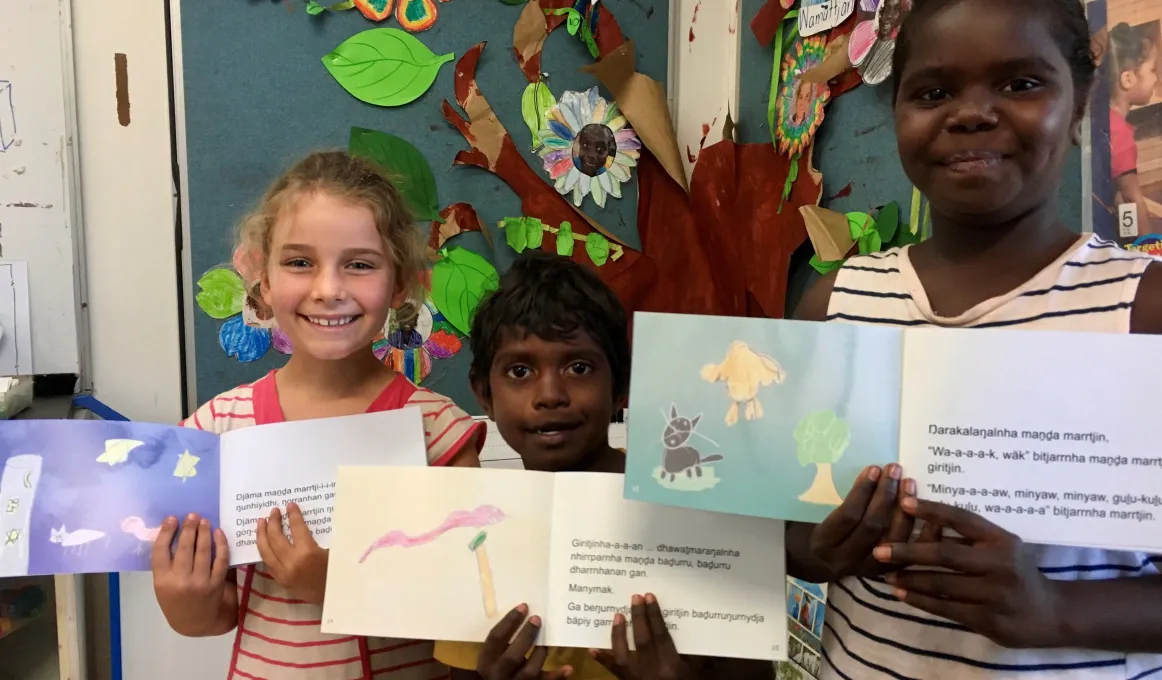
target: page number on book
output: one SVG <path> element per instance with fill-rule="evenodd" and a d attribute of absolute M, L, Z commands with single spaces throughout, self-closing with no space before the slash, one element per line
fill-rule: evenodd
<path fill-rule="evenodd" d="M 1119 235 L 1123 238 L 1129 238 L 1138 236 L 1138 207 L 1136 203 L 1123 203 L 1118 206 L 1118 215 Z"/>

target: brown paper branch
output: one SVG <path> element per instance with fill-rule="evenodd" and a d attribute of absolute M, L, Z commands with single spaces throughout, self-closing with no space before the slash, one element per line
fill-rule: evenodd
<path fill-rule="evenodd" d="M 540 77 L 542 70 L 542 54 L 545 41 L 550 33 L 565 23 L 567 18 L 564 14 L 556 15 L 551 12 L 574 6 L 572 0 L 531 0 L 525 6 L 514 28 L 513 47 L 518 64 L 529 82 L 536 82 Z M 606 54 L 620 46 L 626 41 L 616 20 L 606 6 L 602 6 L 598 18 L 597 31 L 595 39 L 600 54 Z"/>
<path fill-rule="evenodd" d="M 634 45 L 632 41 L 626 41 L 594 64 L 579 70 L 593 75 L 609 90 L 621 111 L 626 117 L 647 149 L 658 159 L 671 177 L 688 193 L 689 188 L 664 89 L 659 82 L 635 70 Z"/>
<path fill-rule="evenodd" d="M 432 221 L 427 246 L 427 254 L 430 261 L 434 262 L 439 259 L 438 251 L 442 248 L 447 240 L 460 234 L 472 231 L 480 232 L 490 247 L 493 246 L 491 233 L 483 228 L 475 209 L 468 203 L 459 202 L 446 207 L 439 213 L 444 222 Z"/>
<path fill-rule="evenodd" d="M 569 203 L 550 185 L 530 167 L 479 89 L 476 78 L 476 71 L 485 43 L 480 43 L 466 52 L 457 63 L 454 81 L 455 97 L 466 116 L 459 114 L 447 100 L 442 103 L 444 118 L 459 131 L 472 148 L 458 152 L 454 164 L 475 166 L 493 173 L 511 187 L 521 200 L 522 214 L 540 218 L 546 224 L 557 225 L 568 220 L 576 233 L 585 235 L 594 229 L 613 242 L 625 246 L 623 242 Z M 610 262 L 601 268 L 603 280 L 616 276 L 640 258 L 640 253 L 626 248 L 626 255 L 615 262 Z M 574 257 L 578 262 L 589 262 L 583 252 L 575 252 Z M 552 251 L 554 245 L 546 240 L 541 249 Z"/>

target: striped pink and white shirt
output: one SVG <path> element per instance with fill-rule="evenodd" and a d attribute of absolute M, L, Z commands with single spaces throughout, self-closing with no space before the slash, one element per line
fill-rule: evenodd
<path fill-rule="evenodd" d="M 324 634 L 320 630 L 322 608 L 297 599 L 272 579 L 263 563 L 237 569 L 239 615 L 228 680 L 368 680 L 374 677 L 395 680 L 438 680 L 448 678 L 448 669 L 433 658 L 433 641 L 373 638 Z M 449 398 L 415 386 L 398 375 L 369 406 L 368 413 L 417 406 L 422 409 L 430 465 L 445 466 L 469 445 L 480 451 L 486 427 L 456 406 Z M 220 434 L 241 428 L 284 421 L 273 370 L 258 381 L 230 390 L 210 400 L 182 423 L 186 426 Z"/>

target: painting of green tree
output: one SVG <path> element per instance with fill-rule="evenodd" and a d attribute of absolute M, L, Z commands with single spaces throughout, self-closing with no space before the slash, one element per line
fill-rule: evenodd
<path fill-rule="evenodd" d="M 812 464 L 816 465 L 816 473 L 812 484 L 798 499 L 804 502 L 825 505 L 838 505 L 843 501 L 835 486 L 832 473 L 832 465 L 842 457 L 850 442 L 850 430 L 847 423 L 830 410 L 821 410 L 809 414 L 800 421 L 792 434 L 797 444 L 796 454 L 800 465 L 805 467 Z"/>

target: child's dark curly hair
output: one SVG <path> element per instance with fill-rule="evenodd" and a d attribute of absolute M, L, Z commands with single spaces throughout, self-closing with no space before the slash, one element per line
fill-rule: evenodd
<path fill-rule="evenodd" d="M 522 254 L 501 278 L 499 288 L 482 302 L 475 313 L 469 338 L 473 357 L 469 375 L 471 382 L 485 394 L 490 394 L 489 375 L 495 356 L 506 339 L 531 335 L 548 342 L 560 341 L 584 332 L 601 348 L 611 368 L 613 379 L 613 399 L 623 397 L 628 391 L 631 358 L 626 312 L 614 293 L 589 269 L 567 258 L 533 250 Z"/>
<path fill-rule="evenodd" d="M 1122 22 L 1112 27 L 1109 31 L 1109 44 L 1108 51 L 1110 67 L 1109 72 L 1112 81 L 1116 84 L 1122 73 L 1129 71 L 1137 71 L 1147 59 L 1153 46 L 1153 41 L 1150 35 L 1140 28 Z"/>
<path fill-rule="evenodd" d="M 1096 65 L 1090 42 L 1089 29 L 1082 0 L 997 0 L 1007 7 L 1039 17 L 1044 21 L 1070 68 L 1078 107 L 1083 110 L 1088 101 L 1096 70 Z M 898 93 L 900 77 L 908 60 L 913 42 L 922 34 L 924 23 L 940 11 L 963 0 L 913 0 L 913 8 L 905 18 L 898 34 L 893 55 L 893 101 Z"/>

